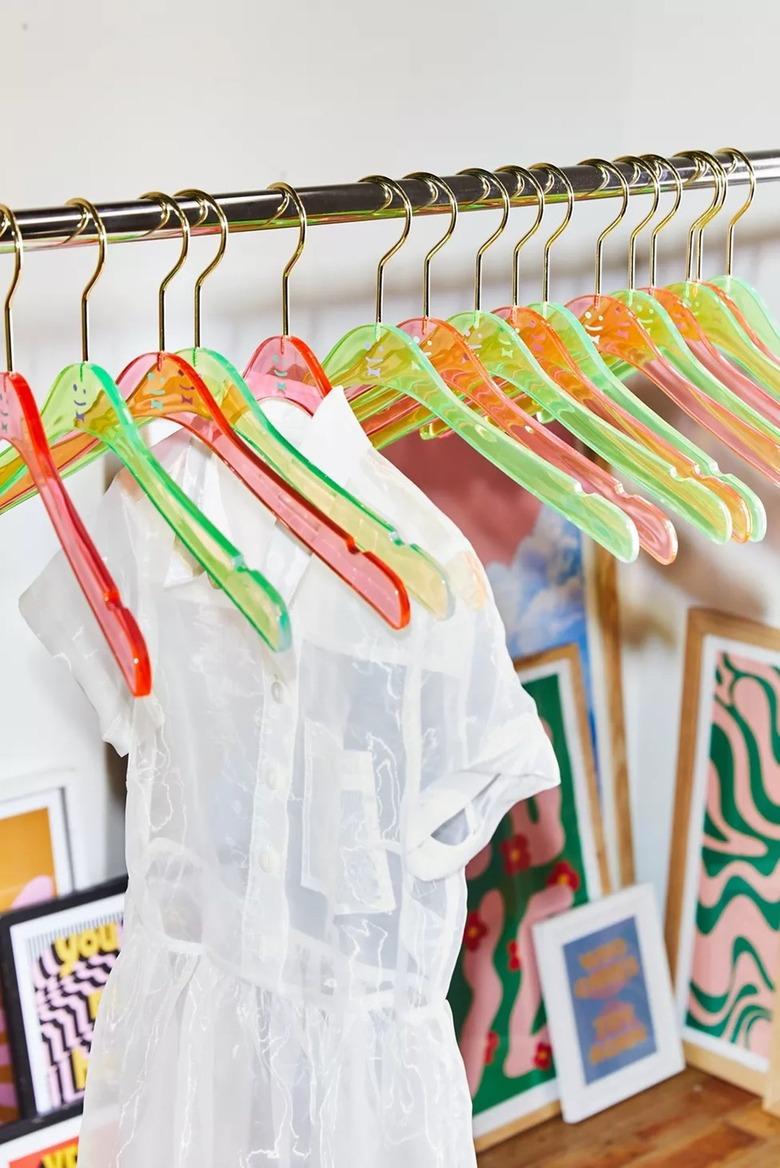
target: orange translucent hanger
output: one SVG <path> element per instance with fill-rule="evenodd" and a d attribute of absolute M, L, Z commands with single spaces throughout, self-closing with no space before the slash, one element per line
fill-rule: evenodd
<path fill-rule="evenodd" d="M 628 206 L 629 187 L 621 171 L 606 160 L 596 159 L 588 162 L 600 168 L 606 178 L 611 171 L 617 178 L 622 188 L 622 205 L 619 214 L 599 235 L 596 251 L 596 290 L 594 294 L 575 298 L 568 306 L 581 320 L 602 354 L 643 372 L 686 412 L 772 481 L 780 485 L 780 447 L 764 429 L 745 420 L 753 411 L 739 403 L 741 417 L 736 414 L 738 399 L 696 361 L 661 304 L 648 294 L 631 288 L 616 295 L 606 296 L 601 293 L 601 269 L 604 240 L 623 219 Z"/>
<path fill-rule="evenodd" d="M 62 482 L 53 459 L 33 393 L 26 379 L 14 370 L 12 304 L 21 273 L 23 250 L 22 236 L 13 212 L 6 206 L 0 205 L 3 222 L 0 234 L 8 227 L 13 235 L 15 262 L 14 273 L 4 306 L 4 323 L 7 372 L 0 373 L 0 441 L 11 444 L 26 465 L 73 572 L 130 692 L 136 697 L 146 696 L 151 692 L 152 678 L 148 651 L 142 634 L 132 613 L 124 606 L 118 589 Z"/>

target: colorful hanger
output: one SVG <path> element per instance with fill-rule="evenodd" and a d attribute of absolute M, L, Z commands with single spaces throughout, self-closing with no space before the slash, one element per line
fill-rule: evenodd
<path fill-rule="evenodd" d="M 569 303 L 569 308 L 579 317 L 603 354 L 628 363 L 651 379 L 686 412 L 774 482 L 780 483 L 780 447 L 775 439 L 774 428 L 729 390 L 696 360 L 661 304 L 647 293 L 631 288 L 606 297 L 601 292 L 601 269 L 604 240 L 625 216 L 629 197 L 628 184 L 619 168 L 603 159 L 591 159 L 589 164 L 599 167 L 606 182 L 611 172 L 617 179 L 623 192 L 620 212 L 599 235 L 596 248 L 596 291 L 593 295 L 579 297 Z"/>
<path fill-rule="evenodd" d="M 55 380 L 42 413 L 49 442 L 85 435 L 115 453 L 168 524 L 215 583 L 220 586 L 272 649 L 281 650 L 290 644 L 289 614 L 281 596 L 260 574 L 248 568 L 239 550 L 195 507 L 146 446 L 119 387 L 105 370 L 88 360 L 89 323 L 88 310 L 89 295 L 104 269 L 107 244 L 106 228 L 95 207 L 84 198 L 69 201 L 83 212 L 78 232 L 92 219 L 95 226 L 98 248 L 98 263 L 81 296 L 82 362 L 66 367 Z"/>
<path fill-rule="evenodd" d="M 725 147 L 717 153 L 731 155 L 732 166 L 727 175 L 727 183 L 738 161 L 742 161 L 748 173 L 748 194 L 746 199 L 731 218 L 727 233 L 725 274 L 708 278 L 707 285 L 715 290 L 756 346 L 776 362 L 780 356 L 780 326 L 767 304 L 756 289 L 742 278 L 733 275 L 735 226 L 752 204 L 756 189 L 755 169 L 748 155 L 734 147 Z"/>
<path fill-rule="evenodd" d="M 119 590 L 81 519 L 57 471 L 31 387 L 25 378 L 14 369 L 12 304 L 19 283 L 23 261 L 23 239 L 16 217 L 9 207 L 0 204 L 3 221 L 0 236 L 8 227 L 13 239 L 14 271 L 4 304 L 4 328 L 7 371 L 0 373 L 0 441 L 9 443 L 27 467 L 67 559 L 130 692 L 137 698 L 151 693 L 152 675 L 147 647 L 133 614 L 123 603 Z"/>
<path fill-rule="evenodd" d="M 386 398 L 388 389 L 400 398 L 409 397 L 446 422 L 461 437 L 521 485 L 582 528 L 623 560 L 633 560 L 638 552 L 638 535 L 632 522 L 606 499 L 585 493 L 579 482 L 515 441 L 486 418 L 481 417 L 457 395 L 463 391 L 471 401 L 479 401 L 480 395 L 491 396 L 490 380 L 462 343 L 453 368 L 450 352 L 455 331 L 420 328 L 412 321 L 406 328 L 382 324 L 383 269 L 409 236 L 413 213 L 411 203 L 402 186 L 383 176 L 372 176 L 366 180 L 382 185 L 389 207 L 395 193 L 403 205 L 405 217 L 403 234 L 380 260 L 377 273 L 376 323 L 355 328 L 337 343 L 323 363 L 331 382 L 345 385 L 358 418 L 370 430 L 370 417 L 377 412 L 375 405 L 377 391 Z M 442 375 L 442 369 L 459 385 L 457 393 Z M 384 399 L 379 407 L 383 422 L 388 418 Z"/>
<path fill-rule="evenodd" d="M 478 394 L 470 394 L 476 407 L 496 424 L 549 462 L 572 476 L 586 492 L 596 492 L 617 506 L 636 526 L 641 546 L 661 562 L 668 563 L 676 557 L 677 541 L 673 526 L 658 508 L 636 495 L 629 495 L 617 479 L 557 436 L 505 394 L 501 386 L 506 383 L 508 349 L 513 353 L 520 342 L 513 336 L 507 339 L 505 323 L 481 311 L 482 263 L 487 249 L 505 229 L 509 213 L 509 197 L 503 186 L 503 214 L 499 226 L 478 250 L 475 267 L 475 309 L 473 313 L 458 314 L 449 325 L 429 317 L 430 289 L 430 261 L 453 233 L 457 219 L 457 202 L 449 185 L 434 175 L 418 173 L 414 176 L 428 182 L 435 199 L 440 186 L 449 200 L 451 216 L 449 229 L 427 254 L 424 266 L 424 317 L 411 323 L 424 346 L 437 343 L 432 334 L 443 334 L 441 348 L 445 361 L 443 369 L 434 361 L 450 385 L 462 393 L 465 370 L 471 367 L 476 371 Z M 475 168 L 470 171 L 484 183 L 486 197 L 490 189 L 490 174 Z M 498 334 L 498 356 L 494 365 L 490 359 L 494 347 L 490 340 Z M 476 347 L 472 347 L 472 337 L 479 337 Z M 525 388 L 534 375 L 523 379 Z"/>
<path fill-rule="evenodd" d="M 739 310 L 733 311 L 726 297 L 701 280 L 702 256 L 701 240 L 704 227 L 721 210 L 726 198 L 728 184 L 725 169 L 714 155 L 701 149 L 684 152 L 696 162 L 698 174 L 705 166 L 712 172 L 714 187 L 712 204 L 698 218 L 689 230 L 687 256 L 687 279 L 669 286 L 692 311 L 712 341 L 770 392 L 776 395 L 780 392 L 780 364 L 774 355 L 768 355 L 760 344 L 755 343 L 747 328 Z M 694 244 L 694 236 L 698 242 L 698 248 Z"/>
<path fill-rule="evenodd" d="M 658 455 L 653 434 L 599 390 L 584 376 L 547 320 L 539 312 L 516 305 L 493 314 L 477 313 L 460 314 L 452 320 L 464 331 L 493 374 L 517 393 L 526 393 L 535 400 L 546 418 L 555 418 L 621 473 L 629 476 L 676 513 L 697 525 L 712 539 L 724 543 L 732 533 L 731 517 L 722 500 L 692 475 L 683 477 L 664 449 Z M 548 293 L 550 247 L 565 228 L 569 219 L 568 215 L 545 244 L 545 297 Z"/>
<path fill-rule="evenodd" d="M 660 446 L 657 451 L 675 470 L 682 479 L 696 478 L 720 499 L 729 512 L 733 539 L 763 538 L 766 521 L 763 506 L 757 496 L 735 476 L 723 473 L 713 459 L 659 415 L 649 408 L 628 387 L 624 386 L 600 352 L 581 322 L 566 306 L 549 300 L 550 254 L 552 245 L 560 236 L 571 220 L 574 204 L 574 191 L 564 171 L 552 164 L 540 163 L 531 170 L 545 170 L 560 181 L 566 196 L 566 214 L 560 225 L 545 243 L 543 258 L 543 301 L 529 306 L 554 329 L 574 363 L 590 382 L 655 434 Z"/>

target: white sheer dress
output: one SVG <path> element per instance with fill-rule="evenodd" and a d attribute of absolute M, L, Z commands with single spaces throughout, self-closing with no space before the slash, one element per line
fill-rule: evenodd
<path fill-rule="evenodd" d="M 124 471 L 113 481 L 90 527 L 146 636 L 154 666 L 154 694 L 136 702 L 129 697 L 61 554 L 22 597 L 22 613 L 49 650 L 63 658 L 97 710 L 103 737 L 129 758 L 126 851 L 130 881 L 124 947 L 103 995 L 91 1057 L 79 1167 L 92 1168 L 468 1168 L 474 1165 L 470 1100 L 446 995 L 463 934 L 466 906 L 464 868 L 511 805 L 558 782 L 556 763 L 532 702 L 517 682 L 487 579 L 463 535 L 406 478 L 371 448 L 341 391 L 335 390 L 311 419 L 282 402 L 274 416 L 307 456 L 448 566 L 457 596 L 452 617 L 438 622 L 415 602 L 409 628 L 397 634 L 274 523 L 224 466 L 180 432 L 157 446 L 157 453 L 188 494 L 277 586 L 290 606 L 294 645 L 282 655 L 271 654 L 245 619 L 199 569 Z"/>

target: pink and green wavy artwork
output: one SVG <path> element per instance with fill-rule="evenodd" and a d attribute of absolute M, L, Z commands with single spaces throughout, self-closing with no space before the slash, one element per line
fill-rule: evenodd
<path fill-rule="evenodd" d="M 745 656 L 722 651 L 716 656 L 701 864 L 696 910 L 696 927 L 686 1023 L 689 1028 L 738 1047 L 760 1058 L 768 1058 L 775 977 L 780 959 L 780 668 Z"/>

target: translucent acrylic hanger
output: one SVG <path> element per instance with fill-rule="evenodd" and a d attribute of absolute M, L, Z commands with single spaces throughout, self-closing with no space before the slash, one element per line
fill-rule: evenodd
<path fill-rule="evenodd" d="M 707 278 L 706 284 L 714 289 L 755 345 L 774 361 L 780 360 L 780 326 L 768 305 L 758 291 L 745 280 L 733 274 L 735 226 L 752 204 L 756 189 L 755 171 L 750 157 L 736 147 L 726 147 L 717 152 L 732 155 L 732 168 L 741 160 L 748 173 L 748 196 L 730 220 L 727 234 L 725 274 Z"/>
<path fill-rule="evenodd" d="M 400 199 L 406 213 L 403 234 L 381 259 L 377 271 L 376 323 L 353 329 L 333 348 L 323 364 L 332 382 L 345 385 L 358 418 L 364 423 L 376 410 L 370 396 L 377 391 L 411 398 L 434 415 L 445 421 L 456 433 L 513 479 L 611 550 L 618 558 L 629 561 L 638 555 L 638 535 L 632 522 L 614 504 L 596 495 L 586 495 L 578 481 L 545 461 L 476 412 L 457 395 L 460 391 L 476 402 L 490 380 L 469 361 L 460 374 L 448 368 L 458 381 L 458 393 L 451 388 L 434 363 L 442 357 L 435 335 L 421 344 L 415 340 L 416 327 L 405 328 L 385 325 L 381 320 L 384 266 L 408 237 L 413 214 L 411 204 L 403 188 L 381 175 L 366 179 L 381 184 L 392 203 L 393 191 Z"/>
<path fill-rule="evenodd" d="M 740 311 L 733 312 L 726 295 L 701 280 L 701 232 L 704 226 L 722 207 L 727 191 L 727 180 L 724 168 L 715 156 L 706 151 L 694 150 L 685 152 L 696 161 L 699 167 L 706 166 L 712 171 L 715 187 L 713 203 L 694 224 L 689 233 L 686 281 L 670 285 L 670 289 L 689 307 L 713 343 L 741 366 L 765 388 L 776 395 L 780 392 L 780 363 L 774 354 L 768 354 L 760 344 L 756 344 L 745 323 Z M 699 233 L 699 246 L 694 266 L 694 252 L 692 236 L 695 231 Z"/>
<path fill-rule="evenodd" d="M 665 309 L 685 342 L 698 361 L 740 398 L 775 426 L 780 425 L 780 403 L 735 365 L 731 363 L 711 341 L 692 312 L 679 297 L 668 289 L 657 287 L 656 280 L 657 241 L 659 231 L 673 218 L 680 204 L 682 193 L 682 180 L 675 168 L 668 164 L 675 181 L 676 196 L 674 205 L 652 233 L 650 249 L 650 286 L 643 290 L 654 296 Z M 652 207 L 643 220 L 632 230 L 629 246 L 629 286 L 634 287 L 636 243 L 639 233 L 653 218 L 660 198 L 660 177 L 662 160 L 656 156 L 647 156 L 643 159 L 633 158 L 620 160 L 633 162 L 637 176 L 645 166 L 649 168 L 654 183 L 654 198 Z M 701 232 L 698 244 L 701 248 Z"/>
<path fill-rule="evenodd" d="M 651 379 L 686 412 L 772 481 L 780 483 L 780 451 L 771 426 L 703 367 L 692 354 L 662 305 L 646 292 L 630 289 L 608 296 L 601 294 L 601 259 L 604 239 L 625 215 L 629 196 L 628 185 L 620 170 L 605 160 L 588 160 L 600 168 L 606 177 L 611 172 L 619 179 L 623 192 L 623 205 L 618 215 L 598 237 L 596 253 L 596 293 L 571 300 L 568 306 L 581 320 L 603 355 L 628 363 Z"/>
<path fill-rule="evenodd" d="M 3 220 L 0 236 L 8 226 L 13 236 L 15 261 L 12 281 L 4 303 L 4 323 L 7 372 L 0 373 L 0 441 L 9 443 L 18 453 L 28 468 L 67 559 L 130 692 L 136 697 L 145 697 L 151 692 L 152 676 L 148 652 L 143 636 L 132 613 L 123 603 L 118 589 L 65 488 L 54 464 L 34 396 L 27 380 L 14 370 L 12 304 L 22 269 L 23 241 L 14 213 L 7 207 L 0 205 Z"/>
<path fill-rule="evenodd" d="M 611 414 L 615 424 L 630 428 L 626 415 L 635 419 L 644 428 L 633 432 L 667 465 L 667 473 L 680 480 L 693 507 L 685 516 L 716 539 L 724 540 L 722 509 L 710 504 L 702 517 L 698 518 L 704 496 L 694 490 L 692 499 L 687 480 L 705 486 L 728 510 L 733 538 L 744 540 L 760 527 L 762 535 L 766 525 L 763 507 L 753 492 L 733 476 L 722 474 L 714 461 L 647 406 L 613 373 L 579 320 L 567 307 L 549 300 L 550 260 L 551 247 L 567 227 L 573 213 L 574 193 L 565 173 L 553 164 L 539 163 L 530 170 L 544 170 L 558 177 L 566 193 L 566 214 L 561 223 L 545 242 L 543 264 L 543 301 L 524 309 L 517 305 L 497 312 L 526 333 L 526 341 L 564 389 L 570 385 L 582 385 L 582 378 L 590 395 L 594 387 L 624 412 Z M 515 250 L 516 262 L 519 247 L 538 229 L 539 216 Z M 517 266 L 515 261 L 515 301 L 519 299 L 517 284 Z M 534 186 L 534 174 L 525 171 Z M 751 524 L 752 513 L 757 519 Z"/>
<path fill-rule="evenodd" d="M 440 186 L 449 200 L 451 216 L 447 233 L 429 250 L 424 263 L 423 317 L 400 326 L 418 339 L 427 355 L 438 348 L 441 357 L 432 360 L 446 381 L 492 421 L 547 461 L 572 476 L 585 491 L 602 496 L 619 508 L 635 525 L 642 547 L 661 562 L 668 563 L 675 558 L 677 550 L 676 534 L 670 521 L 652 504 L 638 496 L 628 494 L 622 484 L 607 471 L 561 439 L 523 409 L 500 389 L 501 381 L 493 381 L 494 366 L 481 360 L 484 349 L 480 346 L 477 353 L 469 345 L 471 334 L 485 332 L 493 335 L 492 316 L 481 311 L 482 260 L 485 252 L 505 228 L 509 211 L 509 196 L 503 191 L 504 211 L 500 225 L 478 251 L 475 275 L 475 312 L 461 315 L 467 323 L 463 333 L 457 330 L 461 316 L 448 323 L 433 320 L 429 314 L 431 260 L 453 233 L 457 218 L 457 202 L 448 184 L 433 175 L 419 173 L 413 176 L 427 182 L 435 199 Z M 500 361 L 495 367 L 500 378 L 505 372 L 507 343 L 502 334 L 505 327 L 503 321 L 496 321 L 502 343 Z M 471 170 L 484 182 L 486 196 L 491 186 L 489 172 Z M 469 370 L 473 370 L 476 391 L 463 389 Z M 484 347 L 492 349 L 489 339 Z M 509 345 L 515 347 L 514 336 Z"/>
<path fill-rule="evenodd" d="M 289 614 L 281 596 L 260 574 L 247 567 L 239 550 L 196 508 L 150 452 L 126 404 L 122 390 L 105 370 L 88 360 L 88 298 L 104 267 L 107 242 L 106 228 L 93 205 L 82 198 L 70 202 L 82 209 L 81 231 L 91 217 L 97 230 L 98 264 L 83 293 L 81 302 L 82 362 L 66 367 L 56 378 L 44 408 L 46 433 L 50 443 L 84 434 L 113 452 L 122 462 L 167 523 L 215 583 L 220 586 L 272 649 L 281 650 L 290 644 Z"/>
<path fill-rule="evenodd" d="M 698 526 L 712 539 L 725 543 L 732 531 L 730 515 L 720 498 L 694 477 L 682 478 L 673 464 L 655 452 L 655 436 L 588 381 L 570 357 L 555 331 L 539 313 L 515 305 L 492 314 L 481 312 L 459 314 L 452 321 L 462 329 L 491 372 L 502 383 L 534 398 L 546 417 L 553 417 L 608 461 L 619 472 L 630 476 L 669 508 Z M 551 238 L 556 239 L 565 226 L 565 222 Z"/>

